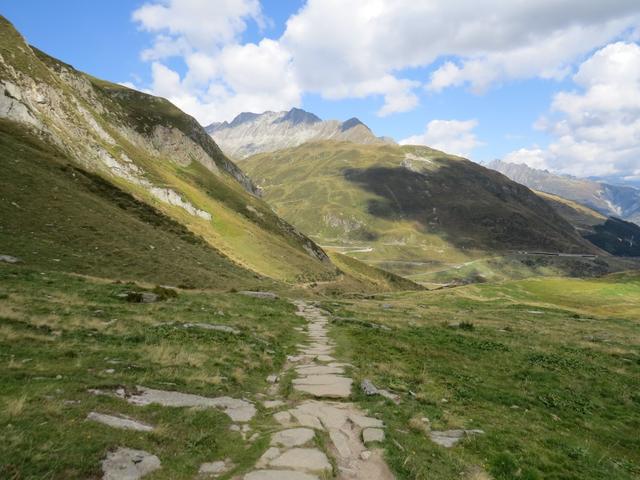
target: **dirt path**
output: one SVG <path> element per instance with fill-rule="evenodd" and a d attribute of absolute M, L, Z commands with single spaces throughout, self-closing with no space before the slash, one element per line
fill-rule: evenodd
<path fill-rule="evenodd" d="M 320 309 L 301 301 L 297 301 L 298 314 L 307 320 L 308 343 L 299 347 L 299 355 L 289 358 L 288 368 L 295 369 L 294 389 L 310 397 L 294 405 L 280 405 L 277 398 L 270 400 L 282 408 L 273 415 L 283 429 L 272 435 L 271 446 L 258 461 L 254 470 L 242 476 L 243 480 L 317 480 L 335 475 L 337 479 L 352 480 L 390 480 L 394 478 L 383 458 L 383 451 L 374 447 L 384 439 L 384 426 L 381 420 L 367 416 L 352 403 L 346 401 L 350 395 L 353 381 L 345 373 L 346 365 L 333 359 L 334 346 L 327 335 L 328 319 Z M 324 451 L 318 447 L 317 439 L 319 435 L 327 438 Z"/>

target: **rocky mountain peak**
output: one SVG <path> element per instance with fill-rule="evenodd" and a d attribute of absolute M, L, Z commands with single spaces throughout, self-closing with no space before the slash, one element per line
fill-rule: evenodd
<path fill-rule="evenodd" d="M 319 117 L 314 114 L 298 108 L 294 107 L 283 115 L 283 116 L 275 120 L 273 123 L 281 123 L 288 122 L 294 125 L 307 124 L 312 124 L 317 123 L 322 121 Z"/>
<path fill-rule="evenodd" d="M 341 131 L 346 131 L 359 125 L 363 126 L 369 130 L 369 128 L 362 122 L 357 118 L 356 117 L 352 117 L 341 124 Z"/>

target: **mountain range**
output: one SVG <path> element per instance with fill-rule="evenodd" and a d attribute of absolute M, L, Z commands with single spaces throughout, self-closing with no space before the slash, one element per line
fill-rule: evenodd
<path fill-rule="evenodd" d="M 0 178 L 0 251 L 32 266 L 112 278 L 160 282 L 165 284 L 225 288 L 286 282 L 339 282 L 343 288 L 384 288 L 393 277 L 353 263 L 343 263 L 341 270 L 313 241 L 273 213 L 272 209 L 261 199 L 252 181 L 224 154 L 197 121 L 166 100 L 92 77 L 30 46 L 5 18 L 0 17 L 0 150 L 3 160 L 3 174 Z M 351 266 L 357 270 L 355 278 L 343 271 Z"/>
<path fill-rule="evenodd" d="M 241 113 L 230 122 L 213 123 L 205 128 L 226 155 L 236 159 L 242 159 L 254 154 L 273 151 L 297 146 L 307 141 L 326 140 L 348 141 L 360 144 L 384 144 L 395 143 L 391 138 L 376 137 L 370 129 L 357 118 L 352 118 L 343 122 L 336 120 L 322 120 L 316 115 L 297 108 L 293 108 L 289 111 L 275 112 L 268 111 L 260 114 L 247 112 Z"/>
<path fill-rule="evenodd" d="M 369 263 L 420 281 L 442 278 L 480 275 L 489 277 L 531 274 L 516 255 L 531 256 L 527 252 L 553 252 L 567 254 L 608 255 L 582 237 L 573 225 L 546 200 L 525 187 L 492 170 L 465 159 L 425 147 L 384 144 L 367 145 L 326 140 L 306 143 L 297 147 L 259 154 L 241 161 L 240 165 L 263 190 L 265 200 L 283 217 L 327 249 L 343 252 Z"/>
<path fill-rule="evenodd" d="M 640 190 L 630 186 L 615 185 L 600 181 L 555 174 L 545 170 L 534 169 L 523 164 L 510 163 L 499 160 L 495 160 L 487 164 L 487 167 L 500 172 L 515 181 L 532 189 L 560 196 L 591 208 L 607 216 L 617 217 L 640 225 Z"/>

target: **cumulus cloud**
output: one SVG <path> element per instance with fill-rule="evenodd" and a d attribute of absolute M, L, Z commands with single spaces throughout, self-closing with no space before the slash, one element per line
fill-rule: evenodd
<path fill-rule="evenodd" d="M 133 12 L 133 20 L 137 22 L 143 30 L 155 33 L 159 32 L 154 47 L 143 53 L 148 59 L 158 59 L 179 54 L 186 49 L 193 48 L 208 51 L 236 40 L 238 36 L 246 29 L 248 20 L 253 20 L 262 25 L 264 21 L 259 0 L 217 0 L 213 2 L 209 0 L 161 0 L 155 2 L 147 3 Z"/>
<path fill-rule="evenodd" d="M 548 156 L 546 151 L 540 148 L 535 147 L 533 148 L 522 148 L 508 154 L 503 160 L 508 163 L 525 164 L 533 168 L 540 169 L 548 169 L 549 167 L 547 160 Z"/>
<path fill-rule="evenodd" d="M 266 104 L 298 106 L 304 92 L 313 92 L 329 99 L 376 97 L 382 99 L 377 115 L 383 116 L 411 110 L 420 102 L 417 93 L 421 84 L 402 73 L 409 69 L 427 67 L 443 56 L 450 59 L 422 81 L 434 93 L 453 86 L 468 85 L 480 93 L 495 84 L 512 79 L 536 77 L 559 79 L 571 73 L 573 63 L 583 55 L 640 25 L 640 8 L 636 0 L 610 0 L 606 2 L 585 2 L 581 0 L 541 0 L 537 2 L 505 2 L 501 0 L 456 0 L 425 2 L 410 0 L 308 0 L 301 9 L 290 17 L 280 38 L 265 39 L 257 43 L 243 43 L 241 37 L 250 21 L 261 25 L 266 21 L 257 0 L 153 0 L 134 12 L 133 19 L 145 30 L 155 35 L 153 45 L 142 54 L 144 59 L 154 63 L 176 55 L 184 58 L 188 70 L 180 84 L 204 105 L 218 110 L 208 114 L 206 120 L 227 118 L 232 105 L 245 105 L 244 100 L 258 97 L 259 101 L 248 109 L 257 111 Z M 254 87 L 261 75 L 265 77 L 265 87 L 260 91 Z M 259 74 L 251 72 L 250 60 L 258 62 Z M 283 80 L 291 83 L 287 89 L 276 84 Z M 212 98 L 223 105 L 218 108 Z"/>
<path fill-rule="evenodd" d="M 406 138 L 400 141 L 400 144 L 407 145 L 426 145 L 432 148 L 453 154 L 465 157 L 469 157 L 475 148 L 482 145 L 473 131 L 479 123 L 475 120 L 458 121 L 460 120 L 432 120 L 427 125 L 424 133 Z"/>
<path fill-rule="evenodd" d="M 640 174 L 640 45 L 627 42 L 617 42 L 598 50 L 580 66 L 573 79 L 580 90 L 559 92 L 554 96 L 549 116 L 538 122 L 538 126 L 552 135 L 554 139 L 547 149 L 520 150 L 507 156 L 507 161 L 518 161 L 537 167 L 550 168 L 561 172 L 582 176 L 628 175 L 632 177 Z"/>

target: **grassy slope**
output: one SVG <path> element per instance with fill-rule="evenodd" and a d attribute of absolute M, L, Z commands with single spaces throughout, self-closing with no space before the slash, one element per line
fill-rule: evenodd
<path fill-rule="evenodd" d="M 476 472 L 484 470 L 497 480 L 526 479 L 609 479 L 630 480 L 640 477 L 640 442 L 637 433 L 640 423 L 640 330 L 637 319 L 640 314 L 640 278 L 637 273 L 614 275 L 595 280 L 556 278 L 535 279 L 465 287 L 446 291 L 400 295 L 386 295 L 375 301 L 358 300 L 324 305 L 338 317 L 333 334 L 339 345 L 339 355 L 355 365 L 355 378 L 370 378 L 378 385 L 401 393 L 402 402 L 398 407 L 375 396 L 358 398 L 373 413 L 380 413 L 389 426 L 386 444 L 390 460 L 400 479 L 473 479 Z M 430 418 L 432 429 L 478 428 L 487 432 L 446 451 L 427 440 L 422 417 Z M 349 320 L 366 320 L 387 325 L 391 331 L 369 328 L 368 323 Z M 458 322 L 470 325 L 467 329 L 446 326 Z"/>
<path fill-rule="evenodd" d="M 47 85 L 57 92 L 63 100 L 60 114 L 73 128 L 50 127 L 63 143 L 73 146 L 78 143 L 98 145 L 117 160 L 123 153 L 144 171 L 144 178 L 159 187 L 172 189 L 196 207 L 208 211 L 214 219 L 210 222 L 188 214 L 183 209 L 158 201 L 145 188 L 115 175 L 93 158 L 76 158 L 77 164 L 97 174 L 181 224 L 238 264 L 262 275 L 289 282 L 332 279 L 338 274 L 328 259 L 321 260 L 323 253 L 310 241 L 276 216 L 263 201 L 247 193 L 237 178 L 248 186 L 239 169 L 225 157 L 196 121 L 165 100 L 148 95 L 90 77 L 38 51 L 33 51 L 5 19 L 0 19 L 0 52 L 7 66 L 0 67 L 10 80 L 20 85 L 24 74 L 40 85 Z M 202 148 L 218 171 L 213 172 L 191 158 L 188 152 L 179 151 L 169 156 L 134 143 L 120 133 L 122 125 L 147 137 L 157 125 L 179 130 L 196 145 Z M 88 112 L 102 129 L 117 141 L 111 145 L 92 134 L 76 105 Z M 52 126 L 51 119 L 39 114 L 44 124 Z M 19 155 L 19 151 L 5 150 L 5 156 Z M 86 137 L 76 137 L 78 131 L 85 132 Z"/>
<path fill-rule="evenodd" d="M 531 249 L 558 251 L 589 251 L 593 248 L 579 238 L 570 225 L 529 190 L 510 181 L 503 176 L 465 160 L 423 147 L 371 146 L 332 142 L 317 142 L 290 149 L 254 156 L 242 162 L 242 166 L 265 191 L 265 199 L 273 205 L 278 213 L 326 247 L 374 248 L 369 252 L 351 252 L 347 249 L 337 249 L 356 258 L 405 274 L 419 274 L 470 261 L 508 250 Z M 401 167 L 407 155 L 422 157 L 428 161 L 410 161 L 417 172 Z"/>
<path fill-rule="evenodd" d="M 88 388 L 114 389 L 120 387 L 132 389 L 137 385 L 215 396 L 225 395 L 255 399 L 255 394 L 267 389 L 266 376 L 280 369 L 288 354 L 293 354 L 300 335 L 294 328 L 303 322 L 287 301 L 253 299 L 236 294 L 198 291 L 180 291 L 177 298 L 154 304 L 131 304 L 117 297 L 119 293 L 129 291 L 133 285 L 92 280 L 58 272 L 43 272 L 23 267 L 0 264 L 0 429 L 0 479 L 48 479 L 99 478 L 101 460 L 109 450 L 121 445 L 153 452 L 161 458 L 163 469 L 148 478 L 161 479 L 194 478 L 201 463 L 229 457 L 240 469 L 252 465 L 267 446 L 268 437 L 264 436 L 248 447 L 238 433 L 229 430 L 231 420 L 220 411 L 152 406 L 135 407 L 120 399 L 93 395 Z M 122 431 L 84 420 L 90 411 L 128 415 L 157 427 L 153 433 Z M 180 324 L 190 322 L 224 324 L 241 330 L 239 335 L 215 331 L 181 328 Z M 253 428 L 273 429 L 271 416 L 262 410 L 252 422 Z"/>
<path fill-rule="evenodd" d="M 594 225 L 600 224 L 607 220 L 605 216 L 594 210 L 578 203 L 559 196 L 539 191 L 535 191 L 539 196 L 551 203 L 555 210 L 580 231 L 590 231 Z"/>
<path fill-rule="evenodd" d="M 26 264 L 46 270 L 72 271 L 89 275 L 146 281 L 163 284 L 203 286 L 215 288 L 226 288 L 270 283 L 257 280 L 252 273 L 235 264 L 180 224 L 99 177 L 76 168 L 70 160 L 14 123 L 2 120 L 0 124 L 0 155 L 3 159 L 3 174 L 0 179 L 0 251 L 20 258 Z"/>

